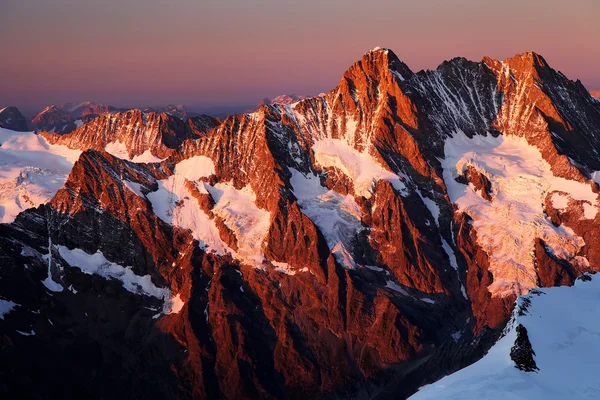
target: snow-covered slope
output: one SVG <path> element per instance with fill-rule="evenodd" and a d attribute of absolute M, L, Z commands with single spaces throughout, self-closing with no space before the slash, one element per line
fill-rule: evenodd
<path fill-rule="evenodd" d="M 525 400 L 552 399 L 600 399 L 600 382 L 596 373 L 600 368 L 600 347 L 597 340 L 600 335 L 600 277 L 585 275 L 571 287 L 557 287 L 534 291 L 518 299 L 513 318 L 507 327 L 508 333 L 492 347 L 486 356 L 474 364 L 423 388 L 409 399 L 413 400 L 474 399 L 521 399 Z M 529 373 L 524 358 L 528 358 L 527 341 L 531 343 L 534 364 L 529 364 Z M 519 370 L 514 359 L 522 366 Z M 514 356 L 521 350 L 520 356 Z"/>
<path fill-rule="evenodd" d="M 257 265 L 262 264 L 264 259 L 261 248 L 269 227 L 270 214 L 256 206 L 256 195 L 249 185 L 239 190 L 229 183 L 208 184 L 199 178 L 208 177 L 214 174 L 214 165 L 210 157 L 196 156 L 178 163 L 175 168 L 175 174 L 158 183 L 159 190 L 150 193 L 146 196 L 151 202 L 156 213 L 163 221 L 185 229 L 190 229 L 193 235 L 205 249 L 216 252 L 221 255 L 229 253 L 242 261 Z M 234 246 L 237 252 L 220 238 L 216 220 L 222 228 L 234 233 L 237 239 Z M 201 208 L 200 199 L 213 204 L 211 211 Z"/>
<path fill-rule="evenodd" d="M 61 145 L 51 145 L 42 137 L 31 132 L 18 132 L 0 128 L 0 222 L 5 223 L 13 221 L 18 213 L 26 209 L 40 205 L 50 200 L 65 182 L 74 163 L 82 151 L 73 150 Z"/>
<path fill-rule="evenodd" d="M 538 286 L 534 252 L 535 238 L 541 238 L 552 250 L 555 256 L 586 268 L 589 264 L 586 258 L 576 255 L 585 242 L 568 227 L 555 225 L 547 216 L 544 207 L 546 197 L 551 196 L 554 208 L 567 209 L 570 199 L 583 202 L 585 210 L 581 218 L 594 220 L 598 211 L 597 194 L 593 192 L 591 183 L 583 183 L 558 177 L 553 174 L 550 164 L 543 159 L 539 150 L 520 137 L 506 135 L 492 136 L 475 136 L 471 139 L 461 132 L 445 141 L 444 178 L 450 198 L 457 206 L 460 211 L 467 212 L 474 220 L 473 225 L 477 232 L 479 242 L 490 256 L 491 271 L 495 279 L 489 289 L 493 296 L 520 295 Z M 487 188 L 476 188 L 471 182 L 467 185 L 457 182 L 456 178 L 467 173 L 470 168 L 471 174 L 478 174 L 487 184 L 489 193 L 483 193 Z"/>
<path fill-rule="evenodd" d="M 114 279 L 122 282 L 124 288 L 131 292 L 153 297 L 164 300 L 164 306 L 162 312 L 167 314 L 179 312 L 183 306 L 182 302 L 179 295 L 172 295 L 171 291 L 167 288 L 160 288 L 155 286 L 149 275 L 141 276 L 134 273 L 130 267 L 124 267 L 115 263 L 108 261 L 100 251 L 93 254 L 89 254 L 80 249 L 69 249 L 63 246 L 57 246 L 60 256 L 70 265 L 80 268 L 83 273 L 88 274 L 96 274 L 108 279 Z"/>

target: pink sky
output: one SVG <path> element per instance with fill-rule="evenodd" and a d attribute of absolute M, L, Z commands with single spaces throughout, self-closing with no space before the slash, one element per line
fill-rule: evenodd
<path fill-rule="evenodd" d="M 88 99 L 118 106 L 145 106 L 172 102 L 198 106 L 256 104 L 260 98 L 294 92 L 311 95 L 334 88 L 345 69 L 371 47 L 382 46 L 390 48 L 412 69 L 434 68 L 444 60 L 460 55 L 479 62 L 484 55 L 500 59 L 531 50 L 541 53 L 552 66 L 573 79 L 580 79 L 589 88 L 600 88 L 600 0 L 509 0 L 490 2 L 478 0 L 364 1 L 350 0 L 306 1 L 262 0 L 107 0 L 94 2 L 70 0 L 4 0 L 0 17 L 0 48 L 3 54 L 0 69 L 0 106 L 13 104 L 23 108 Z"/>

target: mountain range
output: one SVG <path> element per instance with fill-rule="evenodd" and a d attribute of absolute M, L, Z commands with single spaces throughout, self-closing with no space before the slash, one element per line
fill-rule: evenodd
<path fill-rule="evenodd" d="M 543 369 L 553 367 L 527 349 L 549 344 L 538 339 L 540 331 L 518 316 L 520 307 L 542 288 L 578 284 L 573 288 L 550 289 L 576 302 L 581 278 L 600 269 L 600 153 L 600 104 L 582 84 L 551 68 L 543 57 L 530 51 L 502 61 L 486 58 L 477 63 L 460 57 L 442 63 L 437 69 L 414 72 L 389 49 L 373 48 L 349 68 L 333 90 L 315 97 L 263 103 L 258 110 L 221 119 L 205 116 L 184 118 L 162 110 L 118 110 L 88 106 L 76 112 L 60 109 L 75 129 L 63 129 L 63 118 L 39 118 L 57 129 L 22 133 L 12 125 L 0 129 L 0 345 L 2 356 L 0 392 L 3 396 L 105 398 L 406 398 L 422 387 L 471 364 L 497 354 L 523 378 Z M 425 386 L 416 398 L 437 398 L 436 386 Z M 512 346 L 526 349 L 511 358 L 504 353 Z M 526 341 L 520 325 L 537 334 Z M 471 366 L 470 382 L 481 381 Z M 459 374 L 451 387 L 461 389 Z"/>

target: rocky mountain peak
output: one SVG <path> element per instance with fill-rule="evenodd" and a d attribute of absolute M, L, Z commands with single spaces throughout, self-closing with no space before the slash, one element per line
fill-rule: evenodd
<path fill-rule="evenodd" d="M 343 75 L 343 79 L 355 81 L 367 80 L 371 82 L 376 82 L 385 81 L 387 76 L 391 74 L 401 81 L 410 78 L 413 73 L 406 65 L 399 60 L 395 53 L 388 49 L 377 47 L 365 53 L 360 60 L 353 64 Z"/>

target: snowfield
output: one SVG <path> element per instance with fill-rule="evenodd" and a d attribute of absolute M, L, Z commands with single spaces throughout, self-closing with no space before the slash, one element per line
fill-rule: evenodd
<path fill-rule="evenodd" d="M 367 198 L 371 197 L 374 185 L 377 180 L 384 179 L 390 181 L 396 190 L 403 192 L 406 188 L 405 184 L 401 181 L 399 176 L 383 167 L 366 151 L 361 152 L 357 150 L 345 140 L 328 138 L 317 141 L 312 148 L 314 152 L 317 163 L 324 167 L 336 167 L 351 179 L 355 188 L 356 194 Z"/>
<path fill-rule="evenodd" d="M 0 128 L 0 223 L 11 223 L 20 212 L 26 209 L 38 206 L 49 201 L 64 184 L 75 162 L 79 157 L 82 151 L 69 149 L 65 146 L 49 144 L 44 138 L 31 132 L 17 132 Z"/>
<path fill-rule="evenodd" d="M 514 314 L 507 334 L 492 347 L 486 356 L 472 365 L 429 385 L 423 387 L 409 400 L 469 400 L 492 399 L 531 400 L 559 400 L 600 399 L 600 381 L 597 374 L 600 369 L 600 347 L 598 341 L 600 334 L 600 276 L 594 275 L 591 281 L 577 280 L 574 287 L 556 287 L 538 290 L 541 294 L 531 294 L 526 297 L 532 302 L 523 315 Z M 521 323 L 528 330 L 528 336 L 535 354 L 534 358 L 539 372 L 525 372 L 517 369 L 509 355 L 516 338 L 515 327 Z M 518 301 L 519 306 L 523 306 L 523 296 Z"/>
<path fill-rule="evenodd" d="M 114 156 L 119 158 L 138 163 L 154 163 L 164 161 L 164 159 L 157 157 L 152 154 L 150 149 L 148 149 L 141 154 L 132 158 L 130 157 L 125 144 L 119 141 L 117 141 L 108 143 L 105 147 L 105 151 Z"/>
<path fill-rule="evenodd" d="M 357 268 L 350 251 L 353 240 L 362 229 L 361 220 L 361 210 L 351 194 L 345 196 L 335 191 L 322 186 L 317 175 L 310 174 L 305 175 L 294 169 L 290 169 L 292 176 L 290 180 L 294 194 L 298 200 L 298 204 L 302 212 L 315 223 L 323 234 L 332 253 L 338 262 L 348 269 Z"/>
<path fill-rule="evenodd" d="M 162 314 L 167 314 L 178 313 L 182 308 L 184 304 L 179 295 L 172 295 L 170 289 L 156 287 L 151 279 L 150 275 L 141 276 L 134 273 L 131 267 L 124 267 L 115 263 L 108 261 L 100 251 L 93 254 L 89 254 L 80 249 L 73 249 L 71 250 L 64 246 L 57 246 L 60 256 L 71 266 L 80 268 L 83 273 L 90 274 L 96 274 L 101 276 L 106 279 L 115 279 L 120 281 L 125 289 L 132 293 L 141 294 L 154 297 L 165 301 Z"/>
<path fill-rule="evenodd" d="M 0 320 L 3 320 L 5 315 L 9 313 L 18 305 L 14 303 L 14 302 L 0 298 Z"/>
<path fill-rule="evenodd" d="M 537 286 L 533 252 L 536 238 L 541 238 L 551 247 L 555 255 L 571 262 L 586 265 L 587 259 L 575 256 L 586 243 L 569 228 L 564 226 L 554 226 L 544 213 L 545 196 L 552 193 L 551 201 L 556 208 L 563 209 L 567 207 L 569 199 L 585 201 L 584 218 L 593 219 L 598 211 L 597 195 L 593 192 L 591 184 L 586 184 L 554 176 L 549 165 L 536 147 L 529 145 L 525 139 L 513 136 L 501 135 L 497 137 L 476 135 L 471 139 L 460 131 L 445 142 L 445 158 L 442 162 L 444 179 L 451 201 L 458 206 L 459 211 L 465 212 L 473 218 L 479 242 L 490 258 L 490 270 L 494 276 L 494 282 L 487 288 L 495 296 L 506 296 L 512 294 L 524 294 Z M 474 168 L 491 182 L 492 192 L 492 202 L 485 199 L 471 184 L 467 185 L 458 182 L 454 179 L 463 173 L 469 166 Z"/>
<path fill-rule="evenodd" d="M 199 241 L 202 247 L 215 251 L 220 254 L 230 254 L 234 252 L 220 238 L 218 229 L 213 220 L 201 209 L 197 199 L 192 194 L 187 186 L 185 181 L 191 181 L 210 176 L 214 171 L 214 167 L 209 157 L 198 156 L 179 162 L 175 168 L 175 174 L 164 180 L 158 181 L 159 189 L 146 195 L 152 204 L 155 214 L 164 221 L 178 227 L 191 230 L 193 237 Z M 208 193 L 204 186 L 205 182 L 199 182 L 195 186 L 200 193 Z"/>
<path fill-rule="evenodd" d="M 178 162 L 175 168 L 175 174 L 164 180 L 159 181 L 159 190 L 146 195 L 152 204 L 154 211 L 163 221 L 181 228 L 191 230 L 193 237 L 198 240 L 203 248 L 221 255 L 229 254 L 243 262 L 256 266 L 264 264 L 264 256 L 261 248 L 270 227 L 270 213 L 256 206 L 256 195 L 249 185 L 239 190 L 229 183 L 218 183 L 213 186 L 198 179 L 214 174 L 214 165 L 210 158 L 203 156 L 197 156 Z M 199 194 L 210 194 L 215 203 L 212 211 L 216 217 L 220 217 L 228 229 L 234 233 L 237 239 L 238 250 L 234 252 L 221 238 L 216 223 L 201 207 L 197 199 L 190 190 L 190 183 Z"/>

